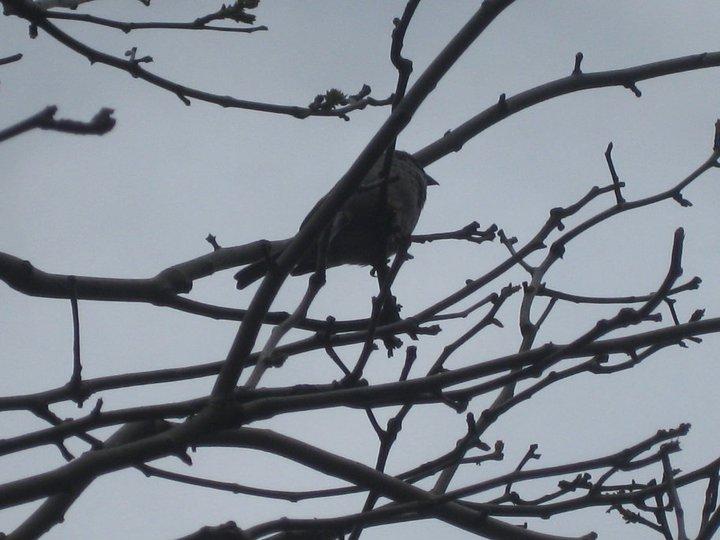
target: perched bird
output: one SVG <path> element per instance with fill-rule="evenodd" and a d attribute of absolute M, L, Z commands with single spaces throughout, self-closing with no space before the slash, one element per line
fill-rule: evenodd
<path fill-rule="evenodd" d="M 364 265 L 375 265 L 396 252 L 402 243 L 412 232 L 417 222 L 426 199 L 426 189 L 428 185 L 438 185 L 436 181 L 426 174 L 410 154 L 400 151 L 394 151 L 385 189 L 380 175 L 384 166 L 385 154 L 376 162 L 355 192 L 338 211 L 330 225 L 326 256 L 326 268 L 345 264 Z M 265 259 L 252 263 L 236 273 L 237 288 L 242 289 L 264 276 L 272 259 L 276 259 L 292 239 L 272 243 L 272 250 Z M 316 241 L 300 259 L 291 273 L 296 276 L 316 270 L 318 245 Z M 301 224 L 301 229 L 324 199 L 321 199 Z M 387 201 L 380 200 L 384 192 Z"/>

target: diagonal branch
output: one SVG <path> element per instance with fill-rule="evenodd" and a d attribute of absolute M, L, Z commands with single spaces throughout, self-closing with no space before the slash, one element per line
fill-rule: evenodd
<path fill-rule="evenodd" d="M 454 151 L 458 151 L 470 139 L 511 115 L 548 100 L 570 93 L 591 89 L 616 86 L 625 87 L 635 86 L 636 82 L 683 72 L 720 66 L 720 52 L 706 52 L 698 54 L 635 66 L 623 69 L 595 72 L 574 74 L 543 84 L 522 92 L 512 97 L 508 97 L 489 107 L 461 125 L 447 132 L 439 139 L 414 153 L 413 156 L 423 167 Z"/>
<path fill-rule="evenodd" d="M 48 497 L 26 520 L 11 533 L 3 537 L 9 540 L 24 540 L 30 538 L 38 538 L 47 532 L 55 525 L 62 522 L 65 514 L 75 501 L 91 483 L 91 479 L 84 482 L 77 482 L 68 490 Z M 157 427 L 154 422 L 143 422 L 129 423 L 120 428 L 116 433 L 109 437 L 105 443 L 107 447 L 118 447 L 122 445 L 142 438 L 155 431 Z"/>
<path fill-rule="evenodd" d="M 322 472 L 368 488 L 376 489 L 388 497 L 399 502 L 416 501 L 431 503 L 435 500 L 444 500 L 425 491 L 379 472 L 370 467 L 309 445 L 298 440 L 266 430 L 251 428 L 242 428 L 231 432 L 223 432 L 203 439 L 203 443 L 237 446 L 262 450 L 287 458 Z M 445 521 L 470 532 L 494 539 L 519 540 L 531 539 L 544 540 L 559 540 L 563 537 L 541 533 L 507 524 L 490 517 L 485 517 L 459 504 L 452 502 L 444 502 L 433 509 L 432 514 Z M 594 538 L 586 534 L 582 539 Z"/>

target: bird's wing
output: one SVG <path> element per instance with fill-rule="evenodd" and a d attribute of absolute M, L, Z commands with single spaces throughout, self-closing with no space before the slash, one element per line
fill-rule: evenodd
<path fill-rule="evenodd" d="M 325 195 L 315 203 L 315 204 L 303 220 L 298 230 L 302 230 L 311 217 L 314 215 L 317 210 L 326 199 L 328 195 Z"/>

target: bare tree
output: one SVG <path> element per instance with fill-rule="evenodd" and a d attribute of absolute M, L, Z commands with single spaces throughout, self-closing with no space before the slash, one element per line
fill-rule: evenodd
<path fill-rule="evenodd" d="M 207 237 L 213 251 L 163 269 L 155 277 L 130 279 L 65 275 L 46 272 L 10 253 L 0 253 L 0 280 L 25 295 L 69 300 L 74 328 L 72 373 L 66 385 L 37 392 L 0 397 L 0 411 L 29 411 L 50 426 L 0 439 L 0 456 L 54 444 L 67 464 L 0 485 L 0 503 L 4 509 L 33 501 L 44 501 L 7 538 L 37 538 L 59 523 L 78 497 L 99 477 L 130 468 L 174 482 L 273 500 L 298 501 L 361 494 L 365 503 L 334 517 L 289 518 L 279 509 L 276 519 L 257 522 L 237 506 L 223 525 L 211 524 L 184 538 L 292 539 L 311 538 L 359 538 L 366 528 L 432 518 L 480 537 L 503 539 L 596 538 L 594 531 L 571 537 L 559 525 L 551 535 L 523 522 L 527 518 L 544 518 L 597 507 L 667 539 L 711 539 L 720 525 L 718 499 L 720 457 L 686 473 L 672 466 L 690 424 L 669 427 L 644 425 L 634 444 L 625 448 L 604 448 L 597 455 L 554 466 L 540 466 L 538 447 L 531 443 L 519 463 L 504 464 L 504 442 L 487 443 L 488 431 L 501 432 L 506 414 L 547 388 L 584 376 L 599 376 L 631 370 L 662 350 L 700 344 L 700 336 L 720 332 L 720 318 L 706 318 L 700 308 L 683 320 L 675 307 L 683 293 L 700 287 L 700 278 L 683 278 L 684 230 L 677 228 L 667 254 L 667 268 L 648 295 L 584 296 L 546 285 L 546 277 L 571 246 L 590 239 L 589 232 L 617 216 L 669 201 L 688 207 L 685 190 L 720 166 L 720 120 L 708 131 L 707 154 L 700 164 L 688 164 L 687 175 L 647 196 L 630 199 L 613 161 L 612 142 L 605 151 L 609 180 L 551 210 L 535 234 L 522 242 L 494 224 L 472 223 L 450 231 L 406 236 L 391 261 L 380 260 L 373 268 L 379 285 L 366 318 L 341 320 L 307 315 L 327 276 L 322 248 L 304 294 L 291 313 L 270 309 L 301 257 L 325 241 L 334 218 L 383 154 L 390 160 L 398 137 L 412 123 L 413 115 L 447 72 L 513 1 L 486 0 L 411 84 L 412 62 L 403 56 L 403 43 L 420 0 L 409 0 L 394 23 L 390 59 L 397 72 L 397 86 L 390 97 L 374 98 L 367 84 L 353 95 L 334 89 L 318 95 L 306 106 L 270 103 L 217 94 L 162 77 L 148 67 L 154 60 L 132 48 L 122 57 L 100 52 L 57 25 L 59 20 L 122 30 L 161 29 L 251 33 L 268 29 L 254 24 L 258 0 L 238 0 L 189 22 L 126 22 L 73 11 L 90 0 L 2 0 L 5 14 L 30 25 L 30 37 L 43 35 L 94 63 L 104 64 L 176 95 L 183 104 L 199 102 L 318 121 L 317 116 L 349 119 L 367 107 L 388 107 L 386 120 L 292 239 L 222 247 L 213 234 Z M 146 303 L 203 317 L 241 322 L 223 361 L 89 378 L 82 375 L 80 301 Z M 411 155 L 424 168 L 453 152 L 490 127 L 523 110 L 570 93 L 603 87 L 622 87 L 639 97 L 641 81 L 720 66 L 720 52 L 709 52 L 606 71 L 584 72 L 580 52 L 565 76 L 512 95 L 507 95 Z M 150 461 L 174 456 L 191 465 L 189 450 L 203 447 L 251 449 L 288 459 L 347 483 L 341 487 L 303 491 L 254 487 L 150 465 Z M 444 241 L 468 242 L 486 248 L 494 242 L 507 251 L 501 262 L 469 270 L 475 277 L 414 313 L 402 312 L 393 293 L 413 245 Z M 376 454 L 364 463 L 255 424 L 291 413 L 302 424 L 304 412 L 340 408 L 363 410 L 378 439 Z M 444 441 L 446 451 L 421 464 L 401 458 L 404 470 L 389 472 L 388 464 L 402 429 L 404 421 L 422 404 L 465 414 L 466 430 L 455 440 Z M 100 392 L 164 383 L 178 383 L 200 377 L 214 377 L 213 391 L 205 397 L 107 410 L 99 398 L 84 416 L 63 419 L 51 408 L 69 400 L 81 406 Z M 246 309 L 237 309 L 188 298 L 195 282 L 231 268 L 263 261 L 270 268 Z M 81 135 L 104 135 L 116 125 L 112 109 L 103 108 L 89 121 L 58 119 L 55 105 L 0 131 L 0 142 L 37 128 Z M 474 338 L 499 326 L 514 299 L 518 299 L 519 343 L 512 343 L 509 327 L 505 354 L 469 360 L 459 368 L 448 365 Z M 560 343 L 537 340 L 544 325 L 560 304 L 575 304 L 578 312 L 598 306 L 616 306 L 615 312 Z M 279 370 L 305 352 L 328 359 L 326 383 L 262 387 L 268 369 Z M 405 359 L 394 382 L 374 381 L 367 369 L 384 352 Z M 699 508 L 682 506 L 685 488 L 705 489 L 704 504 Z M 431 359 L 406 340 L 439 344 L 443 352 Z M 441 333 L 444 324 L 466 324 L 455 338 Z M 79 456 L 68 448 L 69 439 L 81 440 L 88 450 Z M 457 472 L 483 464 L 470 483 Z M 526 282 L 505 284 L 518 269 L 527 274 Z M 90 432 L 111 426 L 116 431 L 105 439 Z M 377 412 L 391 407 L 394 412 L 384 426 Z M 0 65 L 23 60 L 19 53 L 0 60 Z M 691 513 L 699 524 L 694 532 L 685 520 Z M 272 333 L 260 340 L 262 325 L 272 326 Z M 379 176 L 387 196 L 388 170 Z M 352 364 L 343 349 L 359 351 Z M 670 314 L 671 323 L 662 324 L 661 310 Z M 488 466 L 494 460 L 503 469 L 491 473 Z M 281 345 L 288 333 L 299 338 Z"/>

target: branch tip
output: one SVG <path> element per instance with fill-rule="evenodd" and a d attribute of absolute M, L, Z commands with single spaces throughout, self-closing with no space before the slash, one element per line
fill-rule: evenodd
<path fill-rule="evenodd" d="M 575 58 L 575 62 L 572 74 L 573 76 L 577 76 L 582 74 L 581 68 L 581 64 L 583 59 L 583 53 L 581 52 L 577 52 Z"/>

